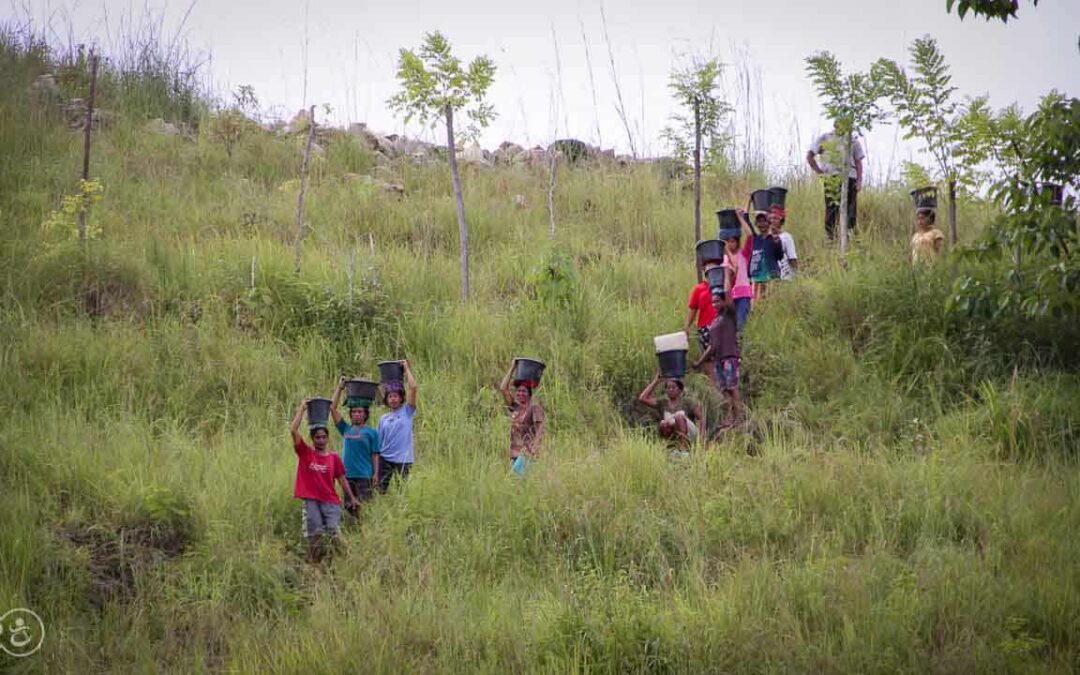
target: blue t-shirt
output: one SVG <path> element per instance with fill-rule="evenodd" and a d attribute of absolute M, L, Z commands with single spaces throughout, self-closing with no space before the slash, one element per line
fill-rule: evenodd
<path fill-rule="evenodd" d="M 384 460 L 396 463 L 412 463 L 414 459 L 413 436 L 413 420 L 415 413 L 415 408 L 405 402 L 401 407 L 382 416 L 378 423 L 378 434 L 381 441 L 381 455 Z"/>
<path fill-rule="evenodd" d="M 378 433 L 367 425 L 358 428 L 340 419 L 336 426 L 343 438 L 343 447 L 342 458 L 347 478 L 373 478 L 373 466 L 371 455 L 380 453 L 380 441 Z"/>

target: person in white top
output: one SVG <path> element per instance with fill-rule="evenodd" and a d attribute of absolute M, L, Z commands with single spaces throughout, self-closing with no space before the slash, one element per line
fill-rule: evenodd
<path fill-rule="evenodd" d="M 839 149 L 840 137 L 835 130 L 821 135 L 816 138 L 809 149 L 806 157 L 808 164 L 815 173 L 836 176 L 840 175 L 839 162 L 830 163 L 828 159 L 839 157 L 841 150 Z M 863 163 L 865 153 L 859 139 L 853 139 L 851 150 L 848 160 L 848 178 L 846 182 L 848 193 L 847 209 L 849 230 L 855 230 L 857 211 L 857 193 L 861 190 L 863 179 Z M 834 238 L 836 225 L 839 213 L 839 202 L 833 200 L 826 188 L 825 195 L 826 216 L 825 221 L 826 234 L 830 240 Z"/>
<path fill-rule="evenodd" d="M 783 253 L 779 260 L 780 280 L 793 280 L 798 267 L 798 258 L 794 239 L 790 233 L 783 231 L 786 220 L 786 213 L 781 206 L 772 206 L 768 213 L 768 218 L 771 232 L 779 238 Z"/>

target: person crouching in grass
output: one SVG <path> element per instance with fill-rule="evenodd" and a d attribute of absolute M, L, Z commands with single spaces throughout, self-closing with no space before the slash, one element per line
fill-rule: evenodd
<path fill-rule="evenodd" d="M 370 401 L 349 399 L 347 403 L 349 407 L 349 424 L 343 420 L 338 408 L 341 396 L 345 389 L 345 377 L 341 378 L 332 400 L 331 413 L 335 426 L 343 438 L 342 460 L 345 470 L 346 481 L 360 504 L 369 501 L 379 483 L 380 471 L 380 439 L 376 430 L 368 426 Z M 358 509 L 350 507 L 348 512 L 354 517 L 358 517 Z"/>
<path fill-rule="evenodd" d="M 700 436 L 699 429 L 705 429 L 704 417 L 700 406 L 683 396 L 684 384 L 682 380 L 674 378 L 664 380 L 663 388 L 664 396 L 658 398 L 653 395 L 662 378 L 659 369 L 653 379 L 639 395 L 638 401 L 653 410 L 659 416 L 658 425 L 660 436 L 677 447 L 687 450 Z"/>
<path fill-rule="evenodd" d="M 307 541 L 308 561 L 314 564 L 321 562 L 324 551 L 321 540 L 325 534 L 337 539 L 341 516 L 341 501 L 334 487 L 335 480 L 339 482 L 351 506 L 355 509 L 357 501 L 345 477 L 345 470 L 339 455 L 328 451 L 329 434 L 325 425 L 320 424 L 311 426 L 310 435 L 313 447 L 305 442 L 298 431 L 309 402 L 306 398 L 299 406 L 291 423 L 290 429 L 297 458 L 297 471 L 294 486 L 294 497 L 303 500 L 303 535 Z"/>
<path fill-rule="evenodd" d="M 715 362 L 715 373 L 718 388 L 725 397 L 726 411 L 724 422 L 718 427 L 717 432 L 722 432 L 741 423 L 743 416 L 739 391 L 740 363 L 740 352 L 737 333 L 737 318 L 733 303 L 726 294 L 717 291 L 712 294 L 713 305 L 717 312 L 717 317 L 710 326 L 710 345 L 706 352 L 692 365 L 696 370 L 711 357 Z"/>

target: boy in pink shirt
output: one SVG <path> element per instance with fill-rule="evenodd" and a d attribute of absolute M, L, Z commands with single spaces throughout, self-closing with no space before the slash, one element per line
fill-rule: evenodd
<path fill-rule="evenodd" d="M 325 424 L 312 425 L 310 431 L 313 447 L 308 445 L 299 433 L 299 428 L 308 405 L 306 398 L 298 408 L 290 425 L 290 429 L 297 458 L 297 469 L 294 487 L 294 497 L 303 500 L 303 535 L 307 541 L 309 563 L 319 563 L 323 557 L 322 534 L 327 533 L 334 538 L 338 536 L 341 517 L 341 501 L 334 487 L 335 481 L 339 483 L 347 496 L 351 508 L 356 508 L 358 503 L 345 477 L 345 468 L 339 455 L 328 451 L 329 434 Z"/>

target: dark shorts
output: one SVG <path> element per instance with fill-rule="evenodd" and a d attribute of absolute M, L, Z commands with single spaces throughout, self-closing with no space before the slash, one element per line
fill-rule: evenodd
<path fill-rule="evenodd" d="M 698 334 L 699 344 L 703 353 L 709 346 L 710 344 L 710 332 L 707 326 L 698 329 Z"/>
<path fill-rule="evenodd" d="M 352 491 L 358 502 L 363 503 L 369 501 L 373 498 L 373 482 L 371 478 L 346 478 L 347 481 Z M 347 505 L 346 509 L 351 515 L 355 516 L 358 511 Z"/>
<path fill-rule="evenodd" d="M 715 367 L 715 373 L 718 386 L 722 391 L 734 390 L 738 388 L 740 373 L 740 357 L 728 357 L 718 361 Z"/>
<path fill-rule="evenodd" d="M 399 476 L 402 481 L 407 479 L 411 469 L 412 463 L 396 463 L 384 459 L 381 463 L 381 471 L 379 487 L 378 488 L 381 493 L 385 493 L 389 487 L 391 480 L 395 474 Z"/>
<path fill-rule="evenodd" d="M 833 201 L 826 189 L 825 194 L 826 235 L 830 240 L 834 238 L 839 217 L 839 201 Z M 857 198 L 858 192 L 855 188 L 855 178 L 849 177 L 845 186 L 848 191 L 848 202 L 847 206 L 848 218 L 848 229 L 852 231 L 855 230 L 857 213 Z"/>

